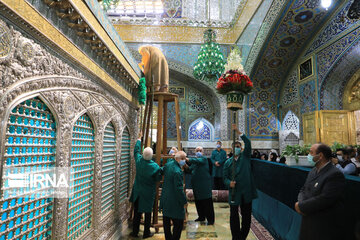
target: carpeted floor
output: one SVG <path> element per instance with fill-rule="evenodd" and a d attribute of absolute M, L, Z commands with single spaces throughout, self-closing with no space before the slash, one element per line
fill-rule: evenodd
<path fill-rule="evenodd" d="M 225 203 L 218 202 L 214 203 L 215 217 L 215 224 L 211 226 L 206 225 L 206 222 L 199 223 L 192 221 L 197 218 L 197 215 L 194 202 L 190 202 L 188 206 L 188 221 L 186 226 L 182 233 L 181 240 L 190 239 L 197 239 L 208 240 L 213 239 L 220 240 L 231 240 L 231 235 L 229 221 L 229 205 Z M 248 236 L 247 240 L 271 240 L 273 239 L 269 233 L 253 218 L 252 223 L 251 230 Z M 133 239 L 142 239 L 142 233 L 143 225 L 140 228 L 139 238 L 133 238 L 128 236 L 132 229 L 127 229 L 124 234 L 120 239 L 128 240 Z M 163 228 L 160 228 L 159 233 L 148 239 L 151 240 L 156 240 L 165 239 L 163 232 Z M 154 233 L 154 228 L 150 230 Z"/>

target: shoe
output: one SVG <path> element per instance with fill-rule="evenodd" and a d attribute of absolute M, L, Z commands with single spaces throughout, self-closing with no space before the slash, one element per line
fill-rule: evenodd
<path fill-rule="evenodd" d="M 196 218 L 198 219 L 193 220 L 197 222 L 198 221 L 205 221 L 205 219 L 204 219 Z"/>
<path fill-rule="evenodd" d="M 132 232 L 128 235 L 132 237 L 138 238 L 138 234 L 136 232 L 136 234 L 133 232 Z"/>
<path fill-rule="evenodd" d="M 155 234 L 151 232 L 150 232 L 146 234 L 144 232 L 143 239 L 145 239 L 151 237 Z"/>
<path fill-rule="evenodd" d="M 214 225 L 214 222 L 208 222 L 207 225 Z"/>

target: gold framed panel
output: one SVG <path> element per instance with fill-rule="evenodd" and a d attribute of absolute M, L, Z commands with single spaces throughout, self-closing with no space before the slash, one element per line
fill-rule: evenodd
<path fill-rule="evenodd" d="M 306 113 L 302 115 L 303 129 L 303 136 L 304 144 L 313 144 L 317 142 L 320 142 L 320 137 L 319 130 L 320 132 L 318 118 L 318 113 L 317 111 L 313 111 L 315 112 Z"/>
<path fill-rule="evenodd" d="M 352 126 L 351 112 L 344 110 L 320 110 L 319 114 L 320 125 L 319 123 L 320 130 L 320 141 L 326 144 L 331 145 L 336 141 L 345 144 L 351 144 L 355 142 L 351 138 L 351 124 Z"/>
<path fill-rule="evenodd" d="M 314 68 L 314 57 L 312 56 L 308 58 L 305 61 L 301 62 L 298 66 L 298 78 L 299 82 L 302 82 L 314 76 L 315 69 Z"/>

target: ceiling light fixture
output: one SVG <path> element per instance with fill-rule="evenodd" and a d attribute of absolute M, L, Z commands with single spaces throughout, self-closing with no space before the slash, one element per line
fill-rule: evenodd
<path fill-rule="evenodd" d="M 213 80 L 217 80 L 224 70 L 225 60 L 224 62 L 224 57 L 221 51 L 220 52 L 220 47 L 218 43 L 216 43 L 216 32 L 211 29 L 210 12 L 210 2 L 208 2 L 208 8 L 207 12 L 208 18 L 208 25 L 209 29 L 205 30 L 204 35 L 204 43 L 201 47 L 200 51 L 198 54 L 198 58 L 193 68 L 193 74 L 196 79 L 202 80 L 206 80 L 210 82 Z"/>
<path fill-rule="evenodd" d="M 328 9 L 331 5 L 332 4 L 332 0 L 321 0 L 321 6 L 327 10 L 328 10 Z"/>

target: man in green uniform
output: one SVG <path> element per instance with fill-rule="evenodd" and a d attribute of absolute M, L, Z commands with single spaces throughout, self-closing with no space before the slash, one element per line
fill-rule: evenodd
<path fill-rule="evenodd" d="M 212 189 L 211 178 L 209 170 L 209 166 L 207 158 L 203 156 L 203 148 L 199 146 L 195 149 L 197 158 L 186 158 L 187 165 L 190 166 L 189 170 L 191 171 L 192 177 L 191 182 L 193 190 L 198 217 L 195 221 L 205 221 L 205 217 L 207 220 L 209 225 L 213 225 L 215 220 L 213 204 L 212 197 Z"/>
<path fill-rule="evenodd" d="M 183 172 L 181 168 L 185 165 L 186 153 L 182 151 L 180 151 L 175 154 L 175 160 L 168 162 L 164 167 L 164 181 L 160 203 L 160 209 L 163 213 L 163 222 L 165 237 L 166 240 L 179 240 L 181 236 L 181 233 L 185 216 L 185 207 L 187 203 L 186 197 L 184 192 L 183 179 Z M 173 223 L 173 232 L 171 232 L 171 226 L 170 219 Z"/>
<path fill-rule="evenodd" d="M 211 159 L 213 166 L 213 170 L 212 175 L 214 178 L 214 189 L 217 190 L 223 190 L 223 178 L 222 180 L 223 174 L 223 165 L 226 161 L 227 160 L 226 151 L 225 151 L 221 148 L 222 144 L 221 141 L 217 141 L 216 149 L 212 151 Z"/>
<path fill-rule="evenodd" d="M 229 189 L 230 219 L 230 226 L 233 240 L 245 240 L 249 232 L 251 223 L 252 200 L 257 197 L 256 189 L 251 169 L 251 143 L 249 139 L 237 129 L 236 125 L 233 123 L 233 130 L 236 130 L 245 144 L 244 150 L 242 151 L 240 142 L 235 142 L 235 156 L 228 159 L 224 165 L 223 175 L 224 177 L 224 183 Z M 240 206 L 242 218 L 241 228 L 240 230 L 239 211 L 239 206 Z"/>
<path fill-rule="evenodd" d="M 143 238 L 147 238 L 153 235 L 150 231 L 151 216 L 152 208 L 154 203 L 156 188 L 156 182 L 161 180 L 161 176 L 162 170 L 155 162 L 151 160 L 153 155 L 153 150 L 149 147 L 145 148 L 141 156 L 141 132 L 138 140 L 137 141 L 134 150 L 134 156 L 136 163 L 136 174 L 131 196 L 129 201 L 134 203 L 134 208 L 133 230 L 130 235 L 137 238 L 139 231 L 140 221 L 142 213 L 145 213 L 145 218 Z"/>

